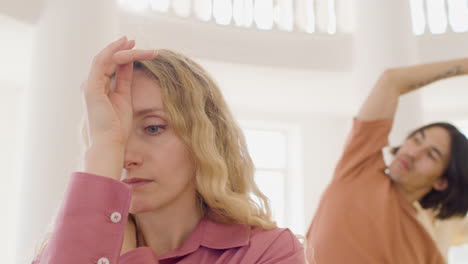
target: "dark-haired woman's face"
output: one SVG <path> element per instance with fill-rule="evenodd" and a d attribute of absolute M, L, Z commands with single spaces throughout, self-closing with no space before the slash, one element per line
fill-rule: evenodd
<path fill-rule="evenodd" d="M 409 138 L 402 144 L 390 166 L 390 176 L 394 182 L 400 185 L 405 191 L 410 192 L 418 191 L 424 189 L 429 191 L 433 188 L 437 190 L 442 190 L 446 188 L 447 184 L 446 180 L 441 177 L 448 165 L 450 158 L 450 136 L 448 131 L 441 127 L 431 127 L 415 134 Z"/>

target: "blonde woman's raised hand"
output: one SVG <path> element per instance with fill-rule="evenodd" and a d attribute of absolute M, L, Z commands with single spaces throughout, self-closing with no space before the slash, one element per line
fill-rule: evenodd
<path fill-rule="evenodd" d="M 122 167 L 125 145 L 131 129 L 133 112 L 132 108 L 131 87 L 133 76 L 133 62 L 153 59 L 156 55 L 156 50 L 143 50 L 133 49 L 135 41 L 123 37 L 111 43 L 102 50 L 94 57 L 88 77 L 82 86 L 87 114 L 87 132 L 89 145 L 85 159 L 85 168 L 86 172 L 119 179 Z"/>

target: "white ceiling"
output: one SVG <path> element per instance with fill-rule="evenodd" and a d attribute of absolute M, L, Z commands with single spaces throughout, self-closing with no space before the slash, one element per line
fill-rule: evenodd
<path fill-rule="evenodd" d="M 39 18 L 43 8 L 48 0 L 8 0 L 0 2 L 0 14 L 9 16 L 27 23 L 31 23 L 33 24 L 37 22 Z"/>
<path fill-rule="evenodd" d="M 35 36 L 36 26 L 42 10 L 48 0 L 12 0 L 5 3 L 0 3 L 0 34 L 2 38 L 0 53 L 0 84 L 4 88 L 26 87 L 29 81 Z M 251 37 L 237 40 L 229 39 L 239 45 L 228 45 L 231 52 L 224 56 L 221 49 L 216 55 L 213 51 L 213 47 L 218 47 L 212 42 L 207 42 L 205 38 L 191 38 L 191 41 L 200 40 L 200 44 L 212 50 L 203 54 L 201 50 L 183 50 L 187 40 L 179 31 L 186 31 L 179 19 L 172 19 L 164 23 L 160 22 L 152 24 L 147 22 L 144 28 L 138 28 L 144 32 L 163 32 L 164 26 L 168 32 L 162 36 L 172 35 L 172 38 L 149 39 L 148 44 L 163 43 L 170 47 L 180 50 L 192 56 L 210 60 L 215 60 L 225 63 L 229 61 L 238 64 L 241 69 L 245 68 L 238 60 L 245 57 L 255 59 L 254 54 L 242 54 L 235 46 L 250 46 L 249 42 L 254 40 L 253 34 L 258 32 L 240 32 Z M 462 77 L 435 84 L 433 88 L 424 89 L 423 102 L 425 109 L 429 110 L 434 118 L 438 118 L 437 113 L 446 116 L 446 112 L 452 116 L 456 114 L 465 117 L 468 112 L 466 85 L 467 77 Z M 431 61 L 466 56 L 466 47 L 468 43 L 468 33 L 460 34 L 428 35 L 418 38 L 419 45 L 419 58 L 423 61 Z M 320 66 L 333 71 L 331 66 L 338 64 L 330 58 L 326 59 L 318 55 L 313 56 L 313 48 L 309 52 L 314 59 L 308 58 L 308 64 L 302 65 L 311 70 L 316 69 Z M 132 35 L 139 35 L 135 33 L 127 32 L 135 29 L 127 26 L 132 19 L 123 15 L 124 20 L 120 22 L 121 30 Z M 264 55 L 253 64 L 271 64 L 266 55 L 272 54 L 271 50 L 267 52 L 257 52 Z M 223 34 L 222 29 L 214 26 L 208 26 L 204 36 L 210 36 L 207 32 Z M 285 58 L 280 61 L 288 66 L 293 62 L 297 64 L 300 58 Z M 351 53 L 345 59 L 340 60 L 341 65 L 352 65 Z M 192 23 L 192 29 L 203 28 L 197 23 Z M 269 48 L 282 43 L 269 43 Z M 285 67 L 299 72 L 304 69 L 293 69 L 294 67 Z M 238 33 L 236 29 L 231 29 L 230 33 Z M 336 74 L 343 74 L 343 67 Z M 276 50 L 285 50 L 280 48 L 276 46 Z M 191 43 L 190 47 L 195 47 L 194 43 Z M 331 82 L 323 80 L 323 84 Z M 345 72 L 351 69 L 345 67 Z M 352 53 L 349 49 L 345 52 Z M 171 27 L 169 22 L 174 23 Z M 179 41 L 174 41 L 177 37 Z"/>

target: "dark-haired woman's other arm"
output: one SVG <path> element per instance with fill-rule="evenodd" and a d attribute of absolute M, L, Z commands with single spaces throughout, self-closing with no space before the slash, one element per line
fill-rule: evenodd
<path fill-rule="evenodd" d="M 373 88 L 362 106 L 358 114 L 357 119 L 364 121 L 369 121 L 385 119 L 393 119 L 397 108 L 398 100 L 399 96 L 413 91 L 439 80 L 461 75 L 468 73 L 468 59 L 457 59 L 445 61 L 395 68 L 387 70 L 382 74 Z"/>

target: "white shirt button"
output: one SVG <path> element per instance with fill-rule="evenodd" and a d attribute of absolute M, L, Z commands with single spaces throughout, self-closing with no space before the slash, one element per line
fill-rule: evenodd
<path fill-rule="evenodd" d="M 111 221 L 114 223 L 119 223 L 121 221 L 122 217 L 120 213 L 118 212 L 113 212 L 110 217 Z"/>
<path fill-rule="evenodd" d="M 109 264 L 110 263 L 108 259 L 104 257 L 103 257 L 99 259 L 97 263 L 98 264 Z"/>

